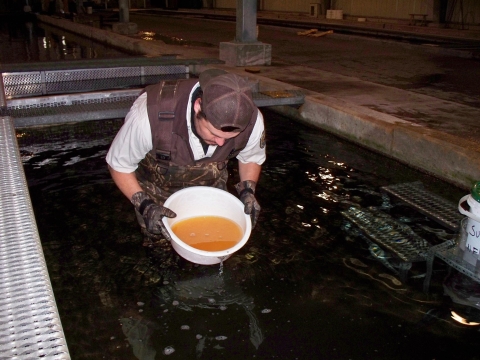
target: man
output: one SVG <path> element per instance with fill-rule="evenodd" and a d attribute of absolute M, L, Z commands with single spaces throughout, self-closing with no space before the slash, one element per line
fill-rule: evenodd
<path fill-rule="evenodd" d="M 106 158 L 112 178 L 120 190 L 134 205 L 139 223 L 147 240 L 143 245 L 168 247 L 170 238 L 161 221 L 162 216 L 173 217 L 177 216 L 173 211 L 162 206 L 165 200 L 174 192 L 189 186 L 210 186 L 226 190 L 228 160 L 237 157 L 240 181 L 235 187 L 241 200 L 245 205 L 245 213 L 250 214 L 254 227 L 261 209 L 255 197 L 256 186 L 265 157 L 265 141 L 263 116 L 253 102 L 250 87 L 244 78 L 218 69 L 212 69 L 201 73 L 199 80 L 191 79 L 163 82 L 147 87 L 131 107 L 124 124 L 114 139 Z"/>

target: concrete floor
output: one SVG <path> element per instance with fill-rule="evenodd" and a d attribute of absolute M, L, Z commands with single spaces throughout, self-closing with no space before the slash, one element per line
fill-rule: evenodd
<path fill-rule="evenodd" d="M 257 67 L 258 73 L 252 74 L 239 67 L 228 69 L 246 75 L 260 83 L 260 90 L 302 88 L 307 96 L 305 104 L 297 111 L 290 108 L 280 110 L 309 123 L 430 173 L 461 187 L 467 188 L 480 177 L 480 122 L 480 90 L 477 84 L 480 73 L 480 63 L 478 59 L 479 31 L 444 29 L 399 24 L 397 29 L 390 23 L 389 36 L 394 30 L 399 37 L 416 43 L 387 40 L 381 35 L 374 38 L 352 34 L 352 27 L 374 27 L 379 34 L 378 24 L 355 24 L 337 21 L 331 25 L 335 33 L 320 37 L 301 36 L 296 33 L 306 28 L 325 27 L 325 23 L 313 23 L 309 18 L 291 18 L 291 27 L 267 25 L 259 25 L 259 41 L 272 44 L 272 66 Z M 222 41 L 231 41 L 235 35 L 235 23 L 231 21 L 206 19 L 202 10 L 194 13 L 170 12 L 168 16 L 149 13 L 145 14 L 131 12 L 130 21 L 138 25 L 139 34 L 128 37 L 105 31 L 105 36 L 97 29 L 91 34 L 123 48 L 132 47 L 149 56 L 175 53 L 184 58 L 218 58 L 218 44 Z M 56 24 L 72 31 L 83 25 L 55 19 Z M 282 25 L 290 20 L 283 13 Z M 161 40 L 174 39 L 173 46 Z M 348 35 L 343 31 L 348 26 Z"/>

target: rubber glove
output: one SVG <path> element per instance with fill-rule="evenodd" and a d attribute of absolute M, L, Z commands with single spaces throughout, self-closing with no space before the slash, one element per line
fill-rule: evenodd
<path fill-rule="evenodd" d="M 245 206 L 244 210 L 245 214 L 250 215 L 252 222 L 252 229 L 254 228 L 257 222 L 261 207 L 255 197 L 255 192 L 256 182 L 251 180 L 246 180 L 236 184 L 235 187 L 239 195 L 240 199 Z"/>
<path fill-rule="evenodd" d="M 163 206 L 156 204 L 145 192 L 141 191 L 136 193 L 132 197 L 131 202 L 135 207 L 137 211 L 141 214 L 144 220 L 147 231 L 153 234 L 162 234 L 168 241 L 172 240 L 162 221 L 160 220 L 165 216 L 171 218 L 176 217 L 176 213 L 169 209 Z"/>

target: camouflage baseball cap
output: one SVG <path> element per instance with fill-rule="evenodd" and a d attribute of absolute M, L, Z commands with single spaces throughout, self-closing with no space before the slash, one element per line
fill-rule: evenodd
<path fill-rule="evenodd" d="M 246 80 L 242 77 L 219 69 L 209 69 L 200 74 L 200 85 L 203 91 L 202 102 L 202 109 L 206 116 L 206 119 L 216 128 L 220 130 L 227 128 L 230 131 L 239 132 L 243 131 L 252 120 L 257 116 L 257 108 L 252 99 L 252 91 Z"/>

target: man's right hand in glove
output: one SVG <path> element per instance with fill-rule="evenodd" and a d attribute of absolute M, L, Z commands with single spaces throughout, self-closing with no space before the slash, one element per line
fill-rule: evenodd
<path fill-rule="evenodd" d="M 165 228 L 161 219 L 165 216 L 171 218 L 176 217 L 176 213 L 171 210 L 167 208 L 157 204 L 144 192 L 140 191 L 133 195 L 131 201 L 135 208 L 142 216 L 144 220 L 146 227 L 147 231 L 153 234 L 162 234 L 167 240 L 171 241 L 171 238 L 168 232 Z"/>

